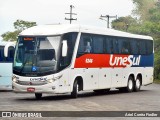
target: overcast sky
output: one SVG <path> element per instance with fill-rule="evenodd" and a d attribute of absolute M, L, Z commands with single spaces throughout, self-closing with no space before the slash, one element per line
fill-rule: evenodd
<path fill-rule="evenodd" d="M 78 19 L 79 20 L 73 22 L 73 23 L 78 24 L 92 25 L 97 26 L 106 27 L 106 22 L 102 20 L 99 19 L 100 15 L 110 15 L 112 16 L 117 15 L 118 17 L 130 15 L 132 11 L 133 7 L 133 5 L 132 0 L 0 0 L 0 35 L 8 31 L 14 31 L 13 22 L 14 22 L 18 19 L 21 19 L 27 21 L 32 21 L 37 22 L 38 25 L 43 24 L 67 23 L 69 23 L 70 22 L 63 19 L 70 16 L 65 15 L 65 13 L 70 11 L 70 5 L 74 5 L 74 7 L 73 12 L 77 13 L 77 16 L 73 17 Z"/>

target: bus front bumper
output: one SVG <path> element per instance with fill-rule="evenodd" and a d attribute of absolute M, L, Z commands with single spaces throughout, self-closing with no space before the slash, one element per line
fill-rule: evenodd
<path fill-rule="evenodd" d="M 14 82 L 12 84 L 12 88 L 14 92 L 19 93 L 58 93 L 58 88 L 57 84 L 58 86 L 57 82 L 45 84 L 46 85 L 38 85 L 40 86 L 36 85 L 37 86 L 29 85 L 21 85 Z"/>

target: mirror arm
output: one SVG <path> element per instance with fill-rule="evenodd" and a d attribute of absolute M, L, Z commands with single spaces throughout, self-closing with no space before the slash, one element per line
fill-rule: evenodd
<path fill-rule="evenodd" d="M 63 40 L 62 45 L 62 57 L 66 57 L 67 55 L 68 49 L 67 40 Z"/>
<path fill-rule="evenodd" d="M 6 44 L 4 48 L 4 56 L 7 57 L 8 57 L 8 50 L 10 46 L 11 46 L 15 47 L 15 43 L 11 42 L 10 42 Z"/>

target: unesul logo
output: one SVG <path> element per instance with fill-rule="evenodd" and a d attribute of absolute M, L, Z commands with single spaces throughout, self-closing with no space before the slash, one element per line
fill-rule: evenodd
<path fill-rule="evenodd" d="M 121 66 L 125 67 L 138 66 L 140 63 L 141 56 L 140 55 L 136 57 L 132 55 L 126 56 L 128 57 L 124 56 L 126 57 L 121 57 L 119 56 L 117 57 L 113 55 L 110 55 L 110 59 L 109 64 L 112 66 Z"/>

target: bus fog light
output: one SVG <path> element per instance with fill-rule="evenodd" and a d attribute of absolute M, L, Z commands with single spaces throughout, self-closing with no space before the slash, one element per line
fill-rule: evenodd
<path fill-rule="evenodd" d="M 55 81 L 53 79 L 49 79 L 48 82 L 49 83 L 51 83 Z"/>
<path fill-rule="evenodd" d="M 54 86 L 52 86 L 52 90 L 55 90 L 57 88 Z"/>

